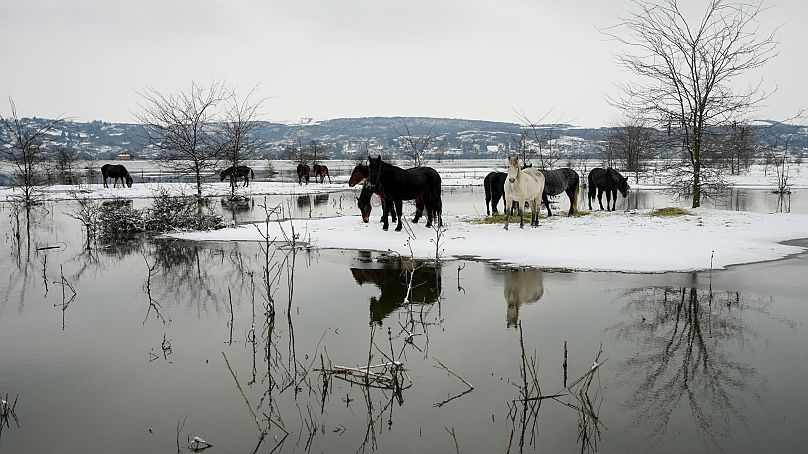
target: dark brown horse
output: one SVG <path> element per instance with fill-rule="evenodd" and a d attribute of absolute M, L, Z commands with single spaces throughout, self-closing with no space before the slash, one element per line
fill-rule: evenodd
<path fill-rule="evenodd" d="M 306 184 L 309 184 L 310 172 L 310 166 L 303 164 L 298 164 L 297 169 L 298 181 L 299 185 L 302 185 L 302 179 L 305 178 Z"/>
<path fill-rule="evenodd" d="M 357 205 L 360 210 L 363 222 L 368 223 L 372 209 L 371 199 L 373 194 L 376 194 L 383 205 L 385 201 L 382 191 L 378 187 L 374 187 L 368 183 L 364 183 L 360 196 L 357 199 Z M 396 222 L 397 218 L 395 210 L 390 210 L 392 217 L 392 222 Z M 380 222 L 384 222 L 384 214 L 381 215 Z M 419 209 L 423 210 L 423 202 L 421 199 L 421 205 Z"/>
<path fill-rule="evenodd" d="M 367 165 L 358 164 L 353 170 L 348 181 L 349 187 L 353 187 L 357 184 L 361 182 L 369 177 L 369 169 Z"/>
<path fill-rule="evenodd" d="M 108 188 L 107 178 L 114 178 L 114 183 L 113 187 L 117 187 L 118 180 L 120 179 L 123 186 L 124 181 L 126 185 L 131 188 L 133 180 L 125 166 L 121 165 L 106 164 L 101 167 L 101 171 L 103 180 L 103 186 Z"/>
<path fill-rule="evenodd" d="M 624 198 L 626 197 L 629 189 L 627 179 L 614 169 L 610 167 L 606 169 L 600 168 L 595 168 L 591 170 L 588 176 L 588 199 L 589 209 L 592 209 L 591 202 L 595 197 L 596 189 L 598 201 L 603 211 L 602 196 L 603 192 L 606 192 L 607 198 L 607 206 L 606 210 L 609 211 L 609 206 L 611 202 L 611 211 L 615 211 L 618 189 Z"/>
<path fill-rule="evenodd" d="M 320 184 L 324 183 L 325 176 L 329 178 L 329 184 L 331 184 L 331 181 L 327 165 L 313 164 L 313 169 L 315 180 L 316 181 L 318 176 L 320 179 Z"/>

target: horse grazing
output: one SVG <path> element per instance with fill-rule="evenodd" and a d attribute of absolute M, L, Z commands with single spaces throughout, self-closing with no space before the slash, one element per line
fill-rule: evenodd
<path fill-rule="evenodd" d="M 508 156 L 508 169 L 506 181 L 504 185 L 504 189 L 506 210 L 505 215 L 506 215 L 504 228 L 507 230 L 509 226 L 509 215 L 513 213 L 512 201 L 518 202 L 518 210 L 520 218 L 520 228 L 524 227 L 524 203 L 529 200 L 531 208 L 531 227 L 537 227 L 541 200 L 545 184 L 545 177 L 540 171 L 529 168 L 523 170 L 519 165 L 518 158 L 514 156 Z"/>
<path fill-rule="evenodd" d="M 305 164 L 298 164 L 297 169 L 298 181 L 299 185 L 302 185 L 301 179 L 305 178 L 306 184 L 309 184 L 310 172 L 310 167 Z"/>
<path fill-rule="evenodd" d="M 360 210 L 363 222 L 368 223 L 372 208 L 371 201 L 372 195 L 374 194 L 378 195 L 383 206 L 385 203 L 384 195 L 378 186 L 373 187 L 370 183 L 365 183 L 362 188 L 360 195 L 357 199 L 357 205 Z M 397 222 L 397 216 L 395 210 L 391 210 L 392 216 L 392 222 Z M 380 222 L 384 222 L 384 213 L 385 209 L 383 207 L 383 213 Z M 421 211 L 423 208 L 423 202 L 421 202 Z M 388 211 L 391 207 L 387 207 Z"/>
<path fill-rule="evenodd" d="M 608 169 L 599 168 L 595 168 L 591 170 L 588 176 L 588 182 L 589 186 L 588 193 L 588 199 L 589 209 L 592 209 L 591 201 L 595 198 L 596 188 L 598 201 L 600 205 L 600 209 L 603 210 L 602 197 L 603 192 L 606 192 L 607 198 L 607 211 L 615 211 L 618 189 L 623 197 L 626 198 L 629 189 L 628 180 L 610 166 Z M 611 210 L 608 209 L 611 202 Z"/>
<path fill-rule="evenodd" d="M 226 178 L 230 178 L 230 183 L 231 187 L 235 187 L 236 182 L 239 178 L 243 178 L 244 182 L 243 187 L 247 187 L 249 184 L 249 179 L 252 178 L 254 179 L 254 175 L 253 171 L 251 167 L 245 166 L 231 166 L 222 171 L 220 175 L 220 181 L 223 182 Z"/>
<path fill-rule="evenodd" d="M 508 174 L 504 172 L 491 172 L 484 178 L 484 184 L 486 204 L 486 209 L 487 215 L 494 214 L 498 214 L 497 206 L 500 199 L 504 197 L 504 184 Z M 489 202 L 490 204 L 490 211 L 489 208 Z"/>
<path fill-rule="evenodd" d="M 544 175 L 545 179 L 544 190 L 542 196 L 542 201 L 545 205 L 547 209 L 548 217 L 552 216 L 548 196 L 555 196 L 565 191 L 570 201 L 570 208 L 568 212 L 568 216 L 572 216 L 577 209 L 577 203 L 579 195 L 579 176 L 575 170 L 568 168 L 563 168 L 554 170 L 541 170 L 540 172 Z"/>
<path fill-rule="evenodd" d="M 128 188 L 132 188 L 133 180 L 126 168 L 122 165 L 112 164 L 106 164 L 101 167 L 101 171 L 103 180 L 103 187 L 108 187 L 107 178 L 114 178 L 114 182 L 113 187 L 117 187 L 118 180 L 120 179 L 123 186 L 124 180 Z"/>
<path fill-rule="evenodd" d="M 331 181 L 327 165 L 313 164 L 313 171 L 316 182 L 318 176 L 320 179 L 320 184 L 324 183 L 325 177 L 328 177 L 330 185 Z"/>
<path fill-rule="evenodd" d="M 441 189 L 441 178 L 437 171 L 430 167 L 418 167 L 405 170 L 398 167 L 382 161 L 380 155 L 375 158 L 369 158 L 369 176 L 368 180 L 374 187 L 379 186 L 387 202 L 382 204 L 384 212 L 383 229 L 388 230 L 387 213 L 390 206 L 398 216 L 396 231 L 402 230 L 402 201 L 422 197 L 427 214 L 427 227 L 431 227 L 433 220 L 437 221 L 439 226 L 442 225 L 441 214 L 442 210 Z M 416 224 L 423 214 L 423 210 L 417 210 L 412 222 Z"/>
<path fill-rule="evenodd" d="M 357 164 L 351 174 L 348 183 L 349 187 L 353 187 L 357 184 L 365 180 L 369 177 L 369 169 L 367 165 Z"/>

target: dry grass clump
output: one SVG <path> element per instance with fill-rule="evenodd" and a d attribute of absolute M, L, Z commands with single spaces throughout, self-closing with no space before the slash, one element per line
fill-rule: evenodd
<path fill-rule="evenodd" d="M 648 216 L 655 217 L 675 217 L 688 215 L 692 215 L 694 214 L 682 208 L 676 207 L 667 207 L 651 211 Z"/>

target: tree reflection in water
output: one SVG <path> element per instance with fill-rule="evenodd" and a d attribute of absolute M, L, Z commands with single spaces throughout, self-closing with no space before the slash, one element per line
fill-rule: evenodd
<path fill-rule="evenodd" d="M 627 383 L 637 384 L 627 403 L 635 412 L 636 425 L 647 426 L 650 432 L 659 435 L 665 432 L 674 412 L 683 404 L 688 406 L 698 430 L 706 442 L 715 443 L 718 437 L 730 437 L 734 427 L 743 423 L 745 399 L 759 397 L 764 380 L 754 367 L 732 357 L 728 350 L 734 347 L 743 347 L 759 336 L 744 317 L 751 311 L 758 312 L 775 319 L 767 310 L 770 298 L 755 297 L 733 292 L 693 288 L 645 288 L 628 291 L 630 300 L 623 310 L 631 319 L 617 323 L 610 328 L 620 339 L 639 346 L 639 351 L 628 358 L 622 368 Z"/>

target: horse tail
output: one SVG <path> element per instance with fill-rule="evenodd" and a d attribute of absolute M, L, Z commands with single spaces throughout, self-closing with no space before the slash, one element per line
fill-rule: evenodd
<path fill-rule="evenodd" d="M 588 176 L 588 200 L 591 200 L 590 201 L 595 198 L 596 194 L 596 190 L 592 173 L 590 172 Z"/>
<path fill-rule="evenodd" d="M 576 184 L 575 192 L 574 193 L 574 197 L 571 202 L 572 210 L 573 213 L 577 213 L 578 209 L 578 202 L 580 194 L 580 184 Z"/>
<path fill-rule="evenodd" d="M 250 172 L 250 176 L 253 180 L 255 178 L 254 175 L 253 169 L 250 167 L 248 168 Z"/>

